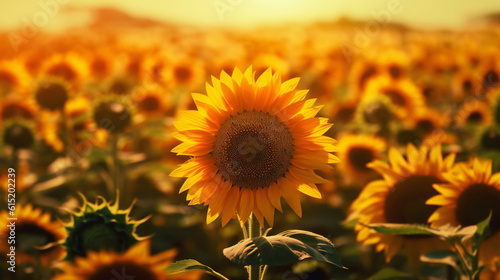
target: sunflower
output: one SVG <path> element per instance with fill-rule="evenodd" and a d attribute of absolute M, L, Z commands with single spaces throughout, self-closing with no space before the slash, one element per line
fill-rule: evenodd
<path fill-rule="evenodd" d="M 422 107 L 421 109 L 416 111 L 414 117 L 408 119 L 409 126 L 420 134 L 425 137 L 430 134 L 437 130 L 448 126 L 450 122 L 450 119 L 448 115 L 442 112 L 426 107 Z"/>
<path fill-rule="evenodd" d="M 386 50 L 381 53 L 377 59 L 377 64 L 381 71 L 386 73 L 394 79 L 399 79 L 405 77 L 407 73 L 407 69 L 409 68 L 409 60 L 407 54 L 401 51 L 394 49 L 389 49 L 391 50 Z"/>
<path fill-rule="evenodd" d="M 171 151 L 180 155 L 195 156 L 170 174 L 174 177 L 188 177 L 179 192 L 188 191 L 187 198 L 191 204 L 203 204 L 208 205 L 207 223 L 211 223 L 220 215 L 224 227 L 237 211 L 240 222 L 246 223 L 252 211 L 263 227 L 265 218 L 269 225 L 273 224 L 275 208 L 281 211 L 280 196 L 285 199 L 298 216 L 302 215 L 299 192 L 319 199 L 321 195 L 315 184 L 326 181 L 314 173 L 313 169 L 330 168 L 328 164 L 337 162 L 338 158 L 330 153 L 336 150 L 333 139 L 322 135 L 332 126 L 326 118 L 314 117 L 322 106 L 314 106 L 314 99 L 306 100 L 307 90 L 295 90 L 299 79 L 295 78 L 282 83 L 278 73 L 272 74 L 271 69 L 266 70 L 256 81 L 251 66 L 243 74 L 237 67 L 231 76 L 222 71 L 220 80 L 212 77 L 212 85 L 207 85 L 208 95 L 192 94 L 199 110 L 181 111 L 174 125 L 179 131 L 173 135 L 183 142 Z"/>
<path fill-rule="evenodd" d="M 21 93 L 25 93 L 25 92 L 29 86 L 31 79 L 31 75 L 27 71 L 24 66 L 20 61 L 16 60 L 0 60 L 0 95 L 6 95 L 12 92 Z"/>
<path fill-rule="evenodd" d="M 348 184 L 352 183 L 356 183 L 363 185 L 369 180 L 374 178 L 376 174 L 373 170 L 367 167 L 366 165 L 371 162 L 382 158 L 382 153 L 384 153 L 386 149 L 386 142 L 381 138 L 369 135 L 344 134 L 339 137 L 338 148 L 338 154 L 341 164 L 339 164 L 339 170 L 347 181 Z"/>
<path fill-rule="evenodd" d="M 495 266 L 495 262 L 500 260 L 500 171 L 492 175 L 492 164 L 491 160 L 480 160 L 476 158 L 469 162 L 457 164 L 453 169 L 443 174 L 448 183 L 436 184 L 434 186 L 438 193 L 426 202 L 430 205 L 435 205 L 439 207 L 429 218 L 429 222 L 434 226 L 439 226 L 447 224 L 464 227 L 476 224 L 487 218 L 490 212 L 492 213 L 490 224 L 490 228 L 491 234 L 482 242 L 480 250 L 480 262 L 488 265 L 493 269 Z"/>
<path fill-rule="evenodd" d="M 205 73 L 204 66 L 199 61 L 188 58 L 181 58 L 171 62 L 160 74 L 161 76 L 161 81 L 164 81 L 166 85 L 172 88 L 178 88 L 178 87 L 190 89 L 198 89 L 202 85 L 205 78 Z"/>
<path fill-rule="evenodd" d="M 158 117 L 162 115 L 168 108 L 168 103 L 166 102 L 168 97 L 165 93 L 165 89 L 159 86 L 155 85 L 147 88 L 141 87 L 135 90 L 132 94 L 134 100 L 132 101 L 136 104 L 138 115 L 143 118 L 152 117 Z"/>
<path fill-rule="evenodd" d="M 89 252 L 87 257 L 77 257 L 73 263 L 65 262 L 62 265 L 62 274 L 56 275 L 53 280 L 81 280 L 104 279 L 123 279 L 158 280 L 164 280 L 168 279 L 164 271 L 165 267 L 173 262 L 176 252 L 174 248 L 155 255 L 150 255 L 150 240 L 146 240 L 138 243 L 130 248 L 125 252 L 121 254 L 114 252 L 101 251 L 99 252 Z"/>
<path fill-rule="evenodd" d="M 409 79 L 402 79 L 394 80 L 389 76 L 383 75 L 373 79 L 367 84 L 366 89 L 363 93 L 362 99 L 371 98 L 374 96 L 381 95 L 388 97 L 396 109 L 395 114 L 399 119 L 403 119 L 414 114 L 415 111 L 425 107 L 425 99 L 420 89 Z"/>
<path fill-rule="evenodd" d="M 455 155 L 451 154 L 443 159 L 440 145 L 430 150 L 424 147 L 419 149 L 408 143 L 407 148 L 406 160 L 394 147 L 389 150 L 389 159 L 390 165 L 378 160 L 368 164 L 368 167 L 373 169 L 382 175 L 385 179 L 373 181 L 366 186 L 351 206 L 352 217 L 358 218 L 358 224 L 354 227 L 357 232 L 357 240 L 366 245 L 376 244 L 376 251 L 384 250 L 387 262 L 404 246 L 411 265 L 417 266 L 419 256 L 427 251 L 434 250 L 446 245 L 445 242 L 433 237 L 423 236 L 409 236 L 387 235 L 373 232 L 366 225 L 374 223 L 411 223 L 426 224 L 429 217 L 437 207 L 424 204 L 426 200 L 438 193 L 431 186 L 436 183 L 441 183 L 446 181 L 442 174 L 453 166 Z"/>
<path fill-rule="evenodd" d="M 0 120 L 4 121 L 5 120 L 16 118 L 20 118 L 28 120 L 33 120 L 37 112 L 37 106 L 33 100 L 29 99 L 16 97 L 17 98 L 10 98 L 2 100 L 2 104 L 0 106 Z"/>
<path fill-rule="evenodd" d="M 485 102 L 478 99 L 473 99 L 464 103 L 456 114 L 455 119 L 456 125 L 459 127 L 464 127 L 468 125 L 488 125 L 492 123 L 493 119 L 491 109 L 489 105 Z"/>
<path fill-rule="evenodd" d="M 10 228 L 6 226 L 15 221 L 15 233 L 16 261 L 18 264 L 24 263 L 35 263 L 38 255 L 42 264 L 46 264 L 63 259 L 65 254 L 64 248 L 58 244 L 67 236 L 62 223 L 58 221 L 52 221 L 51 215 L 43 211 L 28 204 L 26 205 L 16 205 L 15 216 L 10 216 L 8 211 L 4 211 L 0 212 L 1 223 L 0 238 L 0 251 L 8 253 L 12 244 L 7 241 L 9 234 Z M 16 221 L 7 220 L 13 217 L 17 217 Z"/>
<path fill-rule="evenodd" d="M 64 54 L 57 54 L 44 61 L 41 67 L 41 75 L 51 77 L 56 77 L 64 80 L 72 85 L 79 85 L 88 76 L 89 68 L 86 60 L 81 56 L 75 53 L 68 53 Z"/>
<path fill-rule="evenodd" d="M 135 232 L 137 227 L 149 218 L 137 221 L 130 219 L 129 216 L 132 206 L 124 210 L 119 210 L 119 203 L 112 204 L 100 197 L 98 202 L 94 204 L 87 202 L 86 198 L 82 195 L 84 201 L 84 205 L 79 212 L 70 212 L 71 216 L 71 221 L 65 225 L 67 233 L 67 237 L 63 244 L 66 248 L 67 254 L 66 259 L 72 261 L 77 257 L 86 257 L 90 251 L 97 252 L 103 250 L 107 250 L 122 253 L 138 242 L 144 240 L 146 237 L 139 237 Z"/>
<path fill-rule="evenodd" d="M 9 120 L 2 124 L 1 133 L 0 143 L 4 145 L 9 146 L 15 149 L 28 149 L 34 145 L 36 141 L 36 137 L 34 129 L 33 124 L 25 120 L 16 118 L 16 119 Z"/>

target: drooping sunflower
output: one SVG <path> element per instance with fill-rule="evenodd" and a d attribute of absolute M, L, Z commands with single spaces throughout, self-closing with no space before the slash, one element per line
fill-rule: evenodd
<path fill-rule="evenodd" d="M 243 74 L 237 67 L 231 76 L 222 71 L 220 81 L 212 76 L 212 85 L 206 85 L 208 95 L 192 94 L 198 110 L 182 111 L 174 125 L 179 131 L 173 135 L 183 142 L 171 151 L 181 155 L 195 156 L 170 174 L 174 177 L 188 177 L 179 192 L 188 191 L 187 198 L 191 204 L 208 204 L 207 222 L 210 223 L 220 216 L 223 226 L 238 213 L 239 221 L 245 223 L 252 212 L 264 227 L 264 218 L 272 226 L 274 219 L 274 209 L 281 210 L 280 198 L 284 197 L 296 214 L 302 216 L 299 192 L 319 199 L 321 195 L 315 184 L 326 181 L 314 173 L 314 169 L 331 168 L 328 164 L 337 162 L 338 158 L 330 153 L 336 150 L 333 139 L 322 135 L 333 125 L 328 123 L 328 119 L 315 117 L 321 106 L 314 106 L 314 99 L 305 99 L 308 90 L 296 90 L 298 78 L 292 79 L 282 83 L 279 73 L 272 74 L 271 69 L 266 70 L 256 81 L 251 66 Z"/>
<path fill-rule="evenodd" d="M 122 253 L 138 242 L 143 240 L 147 237 L 139 237 L 135 232 L 137 227 L 150 217 L 137 221 L 130 219 L 129 215 L 132 206 L 124 210 L 119 210 L 119 206 L 116 202 L 112 204 L 100 197 L 98 202 L 94 204 L 87 202 L 86 198 L 82 195 L 85 203 L 79 212 L 70 212 L 71 216 L 71 221 L 65 225 L 67 233 L 67 237 L 63 244 L 66 248 L 67 254 L 66 259 L 72 261 L 77 257 L 83 257 L 87 256 L 89 252 L 98 252 L 104 250 Z"/>
<path fill-rule="evenodd" d="M 491 234 L 482 242 L 480 250 L 480 261 L 494 269 L 495 267 L 495 262 L 500 260 L 500 172 L 492 174 L 492 160 L 480 160 L 476 158 L 469 162 L 457 164 L 452 170 L 443 174 L 448 183 L 434 185 L 434 187 L 439 193 L 428 200 L 426 204 L 435 205 L 439 207 L 429 218 L 429 222 L 435 226 L 441 226 L 447 224 L 464 227 L 476 224 L 487 218 L 490 212 L 492 213 L 490 224 L 490 228 Z"/>
<path fill-rule="evenodd" d="M 146 240 L 138 243 L 130 248 L 125 252 L 121 254 L 114 252 L 101 251 L 99 252 L 89 252 L 86 257 L 77 257 L 73 263 L 65 262 L 62 265 L 62 274 L 56 275 L 54 280 L 82 280 L 105 279 L 123 279 L 158 280 L 164 280 L 168 279 L 164 269 L 167 265 L 172 263 L 176 254 L 176 250 L 172 249 L 155 255 L 150 255 L 150 240 Z"/>
<path fill-rule="evenodd" d="M 2 211 L 0 214 L 0 242 L 0 252 L 9 252 L 11 244 L 16 247 L 16 261 L 18 264 L 25 263 L 36 263 L 38 255 L 41 262 L 46 265 L 52 262 L 62 260 L 65 254 L 65 249 L 58 244 L 66 237 L 66 233 L 64 229 L 63 224 L 59 221 L 52 221 L 50 213 L 43 213 L 41 209 L 35 208 L 29 204 L 24 205 L 16 205 L 15 214 L 14 216 L 9 215 L 9 211 Z M 13 220 L 8 220 L 8 218 L 16 217 L 15 224 L 15 244 L 9 243 L 7 239 L 10 234 L 10 228 L 6 226 Z"/>
<path fill-rule="evenodd" d="M 380 160 L 386 149 L 386 143 L 382 138 L 369 135 L 344 134 L 338 137 L 338 154 L 341 164 L 339 164 L 339 170 L 343 176 L 347 181 L 348 184 L 355 183 L 362 185 L 377 175 L 374 171 L 366 166 L 369 163 L 375 160 Z"/>
<path fill-rule="evenodd" d="M 456 125 L 459 127 L 464 127 L 467 125 L 488 125 L 492 123 L 493 119 L 491 109 L 489 105 L 485 102 L 481 100 L 477 99 L 473 99 L 464 103 L 456 114 L 455 119 Z"/>
<path fill-rule="evenodd" d="M 438 193 L 431 185 L 438 183 L 447 182 L 442 174 L 453 166 L 455 155 L 451 154 L 443 159 L 440 146 L 436 146 L 430 150 L 424 146 L 418 149 L 411 144 L 407 144 L 406 159 L 394 148 L 389 149 L 389 159 L 390 165 L 378 160 L 367 165 L 382 175 L 385 179 L 373 181 L 366 186 L 351 206 L 352 217 L 359 219 L 355 229 L 357 233 L 357 240 L 366 245 L 376 245 L 376 250 L 385 252 L 387 262 L 401 249 L 405 248 L 410 264 L 417 265 L 420 254 L 445 246 L 445 242 L 436 238 L 427 236 L 411 236 L 385 235 L 371 231 L 366 225 L 374 223 L 411 223 L 426 224 L 429 217 L 437 207 L 424 204 L 428 199 Z"/>

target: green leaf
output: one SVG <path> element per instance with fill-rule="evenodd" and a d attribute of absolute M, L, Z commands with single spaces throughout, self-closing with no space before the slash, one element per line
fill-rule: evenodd
<path fill-rule="evenodd" d="M 461 237 L 463 241 L 469 239 L 473 236 L 476 231 L 476 226 L 471 226 L 463 228 L 459 227 L 460 226 L 455 227 L 450 225 L 445 225 L 438 228 L 431 228 L 425 225 L 421 224 L 403 224 L 382 223 L 370 224 L 366 226 L 373 229 L 379 233 L 387 234 L 406 235 L 431 235 L 438 236 L 443 238 L 448 239 L 455 237 Z"/>
<path fill-rule="evenodd" d="M 228 280 L 227 278 L 222 275 L 211 268 L 198 262 L 198 261 L 191 259 L 187 259 L 179 261 L 178 261 L 166 267 L 165 270 L 169 275 L 175 275 L 187 272 L 191 270 L 203 270 L 219 279 L 224 280 Z"/>
<path fill-rule="evenodd" d="M 415 280 L 419 279 L 409 274 L 398 271 L 396 269 L 392 268 L 384 268 L 368 279 L 369 280 Z"/>
<path fill-rule="evenodd" d="M 366 226 L 373 229 L 379 233 L 387 234 L 406 235 L 438 235 L 437 231 L 428 227 L 424 225 L 414 224 L 397 224 L 382 223 L 378 224 L 371 224 Z"/>
<path fill-rule="evenodd" d="M 244 266 L 253 265 L 266 265 L 275 266 L 292 264 L 302 260 L 313 259 L 332 264 L 341 268 L 344 268 L 341 263 L 332 243 L 327 239 L 319 235 L 305 231 L 287 231 L 278 235 L 266 237 L 263 236 L 250 239 L 246 239 L 231 247 L 224 249 L 223 254 L 229 259 L 234 262 Z"/>
<path fill-rule="evenodd" d="M 425 262 L 441 264 L 449 265 L 459 272 L 460 272 L 460 268 L 459 270 L 457 255 L 456 257 L 455 253 L 449 250 L 435 250 L 437 251 L 433 251 L 423 254 L 420 258 L 421 261 Z"/>
<path fill-rule="evenodd" d="M 320 235 L 311 232 L 300 230 L 287 230 L 276 235 L 281 236 L 290 237 L 296 239 L 304 243 L 313 248 L 315 248 L 332 263 L 337 266 L 343 268 L 340 257 L 338 255 L 333 243 L 332 243 L 326 238 Z"/>
<path fill-rule="evenodd" d="M 487 218 L 477 224 L 477 229 L 473 237 L 472 238 L 472 248 L 473 252 L 477 251 L 479 248 L 481 243 L 484 239 L 486 237 L 490 234 L 490 228 L 489 226 L 492 215 L 492 214 L 491 210 Z"/>

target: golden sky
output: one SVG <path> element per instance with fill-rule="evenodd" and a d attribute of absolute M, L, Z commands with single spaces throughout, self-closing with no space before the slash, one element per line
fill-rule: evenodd
<path fill-rule="evenodd" d="M 47 20 L 45 28 L 49 30 L 63 27 L 90 19 L 91 15 L 82 11 L 67 13 L 60 13 L 60 9 L 64 7 L 97 7 L 101 6 L 114 7 L 136 16 L 147 17 L 172 22 L 177 22 L 205 26 L 249 27 L 290 22 L 306 22 L 335 20 L 343 16 L 366 20 L 376 19 L 376 14 L 390 15 L 390 21 L 405 23 L 423 28 L 459 28 L 467 26 L 467 20 L 491 12 L 500 11 L 500 1 L 496 0 L 469 1 L 441 0 L 265 0 L 153 0 L 131 1 L 109 0 L 20 0 L 14 1 L 2 0 L 0 16 L 0 29 L 7 29 L 22 25 L 24 20 L 33 20 L 38 16 L 40 20 Z M 42 12 L 47 15 L 47 19 L 43 18 Z"/>

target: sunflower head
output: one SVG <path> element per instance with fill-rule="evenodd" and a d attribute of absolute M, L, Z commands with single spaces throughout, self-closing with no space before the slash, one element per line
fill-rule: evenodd
<path fill-rule="evenodd" d="M 458 127 L 463 127 L 473 125 L 487 125 L 491 124 L 492 120 L 492 116 L 490 106 L 485 102 L 481 100 L 477 99 L 473 99 L 464 103 L 460 109 L 457 113 L 455 117 L 455 121 Z"/>
<path fill-rule="evenodd" d="M 231 76 L 222 71 L 220 81 L 212 76 L 212 85 L 207 85 L 208 95 L 192 94 L 198 110 L 184 111 L 179 112 L 179 119 L 174 124 L 178 131 L 173 135 L 183 142 L 171 151 L 180 154 L 194 157 L 173 171 L 171 177 L 189 177 L 179 191 L 188 191 L 187 199 L 193 204 L 204 204 L 209 206 L 207 218 L 207 222 L 211 222 L 221 215 L 223 226 L 237 213 L 240 222 L 245 223 L 252 212 L 264 227 L 264 218 L 272 226 L 275 208 L 281 211 L 280 198 L 283 196 L 297 214 L 301 217 L 300 192 L 317 198 L 322 197 L 315 184 L 326 181 L 314 173 L 314 169 L 329 168 L 329 163 L 337 162 L 337 158 L 329 152 L 337 151 L 333 139 L 322 135 L 331 127 L 327 119 L 314 117 L 322 106 L 314 106 L 314 100 L 305 99 L 307 91 L 295 91 L 299 79 L 293 79 L 282 83 L 279 74 L 273 74 L 269 68 L 256 81 L 251 66 L 243 74 L 237 67 Z"/>
<path fill-rule="evenodd" d="M 357 240 L 367 245 L 376 244 L 377 251 L 385 251 L 387 260 L 391 259 L 401 248 L 405 247 L 411 263 L 417 263 L 419 256 L 427 250 L 435 249 L 446 244 L 438 239 L 422 236 L 395 236 L 385 235 L 373 232 L 366 225 L 373 223 L 392 223 L 427 224 L 428 218 L 437 207 L 426 204 L 427 199 L 437 194 L 432 184 L 441 183 L 446 181 L 442 174 L 452 167 L 455 156 L 452 154 L 443 159 L 440 146 L 436 146 L 430 150 L 424 146 L 419 149 L 408 143 L 406 155 L 406 160 L 396 149 L 391 148 L 389 152 L 389 159 L 390 165 L 378 160 L 367 165 L 382 175 L 384 179 L 373 181 L 366 186 L 351 206 L 351 210 L 360 223 L 354 228 L 358 231 Z"/>
<path fill-rule="evenodd" d="M 375 160 L 382 158 L 382 154 L 385 152 L 386 146 L 386 142 L 381 138 L 369 135 L 344 134 L 339 137 L 338 148 L 338 155 L 341 162 L 339 168 L 344 176 L 348 184 L 352 183 L 356 183 L 363 186 L 369 179 L 373 179 L 376 174 L 373 170 L 367 167 L 367 164 Z"/>
<path fill-rule="evenodd" d="M 2 141 L 4 145 L 10 146 L 16 149 L 25 149 L 29 148 L 33 146 L 35 142 L 35 132 L 33 128 L 32 124 L 24 120 L 18 119 L 14 119 L 4 122 L 2 130 Z"/>
<path fill-rule="evenodd" d="M 101 197 L 101 201 L 94 204 L 87 202 L 84 197 L 84 205 L 79 212 L 71 212 L 71 217 L 72 221 L 66 225 L 68 236 L 64 243 L 67 250 L 67 255 L 66 259 L 72 261 L 78 256 L 82 257 L 86 256 L 89 251 L 98 251 L 105 250 L 120 253 L 124 252 L 136 243 L 145 238 L 136 236 L 136 228 L 146 220 L 134 221 L 130 219 L 129 215 L 131 208 L 124 210 L 118 210 L 118 202 L 112 205 Z"/>
<path fill-rule="evenodd" d="M 99 127 L 104 129 L 111 133 L 119 133 L 124 131 L 130 124 L 132 120 L 131 113 L 132 115 L 132 109 L 126 100 L 118 97 L 109 96 L 105 97 L 98 101 L 94 108 L 93 117 L 94 120 Z"/>
<path fill-rule="evenodd" d="M 3 100 L 3 102 L 0 106 L 0 120 L 4 120 L 16 118 L 20 118 L 28 120 L 34 119 L 37 109 L 37 107 L 33 100 L 29 99 L 29 100 L 18 98 L 14 98 L 16 99 L 11 99 Z"/>
<path fill-rule="evenodd" d="M 358 106 L 356 110 L 356 114 L 355 118 L 358 123 L 372 126 L 383 127 L 387 127 L 395 115 L 396 109 L 391 103 L 389 98 L 384 96 L 372 96 L 369 98 L 364 98 Z"/>
<path fill-rule="evenodd" d="M 138 243 L 121 253 L 110 251 L 89 252 L 86 257 L 76 257 L 74 262 L 64 262 L 62 265 L 62 274 L 57 275 L 53 280 L 70 280 L 93 279 L 123 279 L 158 280 L 166 280 L 168 279 L 164 270 L 166 266 L 172 263 L 176 254 L 175 250 L 168 250 L 152 256 L 150 252 L 151 243 L 149 239 Z"/>
<path fill-rule="evenodd" d="M 35 98 L 40 107 L 50 110 L 62 110 L 65 104 L 69 97 L 69 89 L 66 83 L 56 79 L 49 79 L 40 82 L 34 92 Z"/>
<path fill-rule="evenodd" d="M 19 263 L 35 263 L 38 254 L 43 264 L 47 264 L 54 261 L 61 260 L 65 254 L 64 249 L 59 245 L 66 236 L 63 225 L 60 221 L 52 221 L 51 215 L 43 211 L 28 204 L 26 205 L 17 205 L 15 211 L 17 220 L 15 224 L 16 240 L 16 258 Z M 11 217 L 8 211 L 1 211 L 0 216 L 2 225 L 0 235 L 0 251 L 9 252 L 9 245 L 6 239 L 9 234 L 10 228 L 6 225 L 10 224 L 7 219 Z"/>
<path fill-rule="evenodd" d="M 491 214 L 491 218 L 489 226 L 490 232 L 489 236 L 484 240 L 480 250 L 480 261 L 489 265 L 495 269 L 495 261 L 500 260 L 500 254 L 497 248 L 500 240 L 500 195 L 500 172 L 492 174 L 492 160 L 480 160 L 475 158 L 470 161 L 457 164 L 453 169 L 448 171 L 444 175 L 448 182 L 434 185 L 434 187 L 439 193 L 427 200 L 427 204 L 439 207 L 428 219 L 435 226 L 439 226 L 450 224 L 455 226 L 459 225 L 463 227 L 475 225 L 487 218 Z"/>

